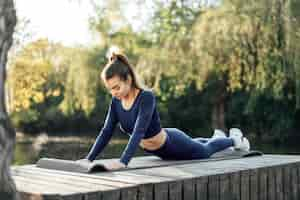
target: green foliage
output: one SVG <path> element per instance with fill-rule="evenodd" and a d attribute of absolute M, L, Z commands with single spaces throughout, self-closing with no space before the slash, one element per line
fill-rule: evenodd
<path fill-rule="evenodd" d="M 91 112 L 95 105 L 95 101 L 94 97 L 97 84 L 95 75 L 97 75 L 96 71 L 86 65 L 88 57 L 87 59 L 88 52 L 83 49 L 72 49 L 68 57 L 70 64 L 68 70 L 66 74 L 66 79 L 63 83 L 65 87 L 64 98 L 60 106 L 63 112 L 69 115 L 74 114 L 76 110 L 80 111 L 80 110 L 84 111 L 88 114 Z"/>
<path fill-rule="evenodd" d="M 19 112 L 14 112 L 11 116 L 12 122 L 18 126 L 21 126 L 28 123 L 32 123 L 38 121 L 40 116 L 40 115 L 37 111 L 33 110 L 23 110 Z"/>
<path fill-rule="evenodd" d="M 286 10 L 280 1 L 266 1 L 243 3 L 233 0 L 231 1 L 225 1 L 224 5 L 220 7 L 207 10 L 198 20 L 194 27 L 194 37 L 193 53 L 199 60 L 199 64 L 203 69 L 199 73 L 203 78 L 199 80 L 200 82 L 205 81 L 210 71 L 215 71 L 219 74 L 225 74 L 227 79 L 227 90 L 232 91 L 242 89 L 249 91 L 257 90 L 265 92 L 272 92 L 274 97 L 278 98 L 282 97 L 283 88 L 286 83 L 286 78 L 285 73 L 290 66 L 284 65 L 287 63 L 286 52 L 286 27 L 289 22 L 285 20 L 286 14 Z M 281 10 L 277 10 L 279 6 Z"/>
<path fill-rule="evenodd" d="M 152 46 L 141 50 L 140 54 L 140 58 L 137 64 L 137 70 L 144 80 L 146 84 L 153 88 L 160 94 L 162 93 L 159 89 L 159 84 L 163 76 L 168 77 L 176 77 L 176 86 L 174 86 L 178 95 L 183 95 L 183 91 L 186 85 L 190 83 L 193 79 L 191 77 L 197 76 L 197 74 L 188 70 L 188 66 L 194 64 L 194 60 L 190 59 L 191 38 L 191 30 L 196 18 L 200 15 L 200 1 L 171 1 L 166 3 L 161 1 L 157 3 L 158 10 L 156 10 L 152 19 L 152 23 L 149 25 L 150 29 L 147 33 L 147 38 L 152 42 Z"/>
<path fill-rule="evenodd" d="M 59 93 L 57 90 L 53 91 L 44 91 L 43 85 L 47 82 L 47 77 L 51 74 L 53 70 L 48 56 L 49 52 L 48 45 L 48 41 L 44 40 L 39 40 L 32 44 L 28 45 L 12 63 L 12 64 L 9 68 L 9 73 L 10 79 L 8 80 L 8 84 L 12 90 L 11 95 L 14 96 L 10 106 L 13 111 L 19 111 L 23 109 L 27 109 L 34 103 L 38 103 L 43 102 L 46 97 L 46 92 L 51 93 L 51 95 L 55 95 Z"/>
<path fill-rule="evenodd" d="M 289 50 L 288 55 L 290 59 L 291 64 L 295 67 L 294 68 L 295 73 L 291 73 L 293 81 L 294 80 L 295 80 L 296 90 L 296 107 L 299 111 L 300 105 L 300 55 L 300 11 L 299 13 L 300 6 L 300 2 L 296 0 L 290 0 L 290 8 L 291 8 L 290 12 L 290 16 L 291 26 L 289 32 L 290 41 L 289 42 Z"/>
<path fill-rule="evenodd" d="M 228 116 L 226 122 L 229 127 L 235 126 L 241 128 L 251 137 L 257 141 L 265 141 L 272 142 L 285 143 L 293 137 L 295 137 L 293 129 L 294 129 L 297 123 L 296 114 L 294 107 L 294 100 L 286 97 L 282 100 L 275 99 L 267 93 L 263 93 L 257 94 L 255 98 L 251 98 L 251 94 L 240 91 L 236 91 L 231 97 L 230 101 L 227 102 L 227 109 L 228 107 L 227 116 Z"/>
<path fill-rule="evenodd" d="M 192 0 L 176 1 L 167 1 L 155 0 L 155 9 L 152 17 L 144 30 L 136 33 L 124 15 L 124 8 L 127 2 L 116 0 L 97 3 L 95 17 L 90 19 L 91 29 L 100 37 L 99 42 L 91 47 L 67 47 L 41 39 L 27 45 L 16 54 L 9 63 L 8 91 L 10 102 L 9 107 L 14 124 L 26 132 L 40 131 L 95 130 L 101 128 L 111 96 L 107 92 L 102 83 L 99 75 L 107 61 L 105 54 L 110 45 L 117 45 L 125 52 L 132 64 L 147 86 L 154 89 L 157 96 L 162 125 L 166 127 L 176 127 L 195 135 L 209 136 L 212 131 L 214 117 L 225 114 L 225 128 L 239 126 L 252 136 L 266 139 L 284 141 L 292 136 L 298 136 L 295 132 L 299 118 L 300 92 L 300 32 L 299 1 L 267 0 L 248 2 L 237 0 L 226 0 L 207 8 L 202 2 Z M 221 106 L 221 111 L 215 112 Z"/>

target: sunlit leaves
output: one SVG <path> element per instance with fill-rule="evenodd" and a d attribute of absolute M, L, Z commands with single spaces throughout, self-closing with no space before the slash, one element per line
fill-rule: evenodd
<path fill-rule="evenodd" d="M 28 109 L 35 104 L 43 103 L 49 98 L 54 97 L 63 96 L 63 100 L 59 107 L 67 114 L 72 114 L 77 110 L 81 110 L 87 113 L 91 112 L 95 105 L 95 95 L 96 83 L 94 78 L 97 73 L 95 70 L 90 69 L 87 64 L 88 50 L 77 47 L 78 48 L 65 47 L 59 44 L 53 44 L 44 39 L 40 39 L 28 45 L 21 51 L 17 55 L 9 67 L 9 88 L 11 96 L 10 99 L 10 105 L 11 111 L 19 111 Z"/>
<path fill-rule="evenodd" d="M 97 76 L 97 72 L 87 66 L 87 61 L 88 51 L 83 49 L 77 49 L 73 50 L 72 54 L 69 54 L 71 61 L 66 74 L 66 79 L 64 83 L 65 89 L 63 102 L 61 103 L 60 107 L 64 112 L 68 114 L 72 114 L 79 110 L 85 111 L 87 113 L 91 112 L 95 105 L 95 93 L 97 83 L 93 77 Z"/>
<path fill-rule="evenodd" d="M 231 0 L 233 1 L 225 1 L 223 5 L 217 8 L 206 10 L 199 18 L 194 27 L 193 41 L 194 40 L 193 50 L 198 57 L 201 58 L 200 65 L 214 71 L 227 74 L 228 80 L 228 90 L 233 91 L 242 89 L 251 90 L 257 90 L 273 92 L 274 96 L 279 98 L 282 94 L 284 86 L 286 82 L 285 70 L 283 64 L 285 62 L 286 28 L 288 25 L 286 18 L 287 11 L 285 5 L 280 1 L 266 1 L 242 3 L 241 1 Z M 280 12 L 277 11 L 281 8 Z"/>
<path fill-rule="evenodd" d="M 13 96 L 11 104 L 12 111 L 19 111 L 23 109 L 28 109 L 32 103 L 40 103 L 44 101 L 45 95 L 43 86 L 47 81 L 48 75 L 52 72 L 52 67 L 49 62 L 46 62 L 39 58 L 33 60 L 29 60 L 25 58 L 19 57 L 15 61 L 13 66 L 10 66 L 9 71 L 10 75 L 9 76 L 9 85 L 13 91 Z"/>

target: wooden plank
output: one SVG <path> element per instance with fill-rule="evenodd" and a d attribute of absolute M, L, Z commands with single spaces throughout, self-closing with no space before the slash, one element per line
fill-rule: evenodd
<path fill-rule="evenodd" d="M 26 188 L 27 185 L 35 186 L 35 185 L 46 190 L 42 191 L 44 190 L 36 190 L 41 194 L 45 193 L 46 194 L 52 192 L 50 193 L 61 194 L 69 194 L 80 193 L 77 188 L 72 187 L 74 186 L 70 186 L 62 184 L 50 184 L 45 181 L 35 180 L 33 181 L 32 179 L 26 178 L 19 176 L 15 176 L 14 179 L 19 188 Z M 91 190 L 85 189 L 87 188 L 82 188 L 81 192 L 87 192 Z M 23 192 L 28 192 L 26 191 L 25 191 Z M 48 189 L 45 188 L 50 188 Z"/>
<path fill-rule="evenodd" d="M 141 184 L 143 185 L 139 185 L 138 190 L 138 200 L 153 200 L 154 186 L 154 184 Z"/>
<path fill-rule="evenodd" d="M 55 187 L 50 187 L 37 183 L 28 182 L 28 180 L 18 177 L 16 182 L 16 186 L 23 200 L 24 199 L 57 199 L 61 200 L 63 199 L 61 195 L 62 193 L 66 198 L 71 196 L 75 199 L 82 199 L 82 194 L 77 192 L 75 192 L 72 190 L 65 189 L 62 191 L 60 191 L 61 194 L 58 194 L 59 188 Z M 23 192 L 26 191 L 28 192 Z"/>
<path fill-rule="evenodd" d="M 28 191 L 30 191 L 26 193 L 30 193 L 34 195 L 40 196 L 47 195 L 52 196 L 50 195 L 57 196 L 58 194 L 56 188 L 48 188 L 44 186 L 38 184 L 32 183 L 28 183 L 28 182 L 21 179 L 16 182 L 15 181 L 17 189 L 20 189 L 20 192 L 23 192 L 25 188 Z M 66 191 L 65 192 L 66 194 L 70 194 L 72 192 Z"/>
<path fill-rule="evenodd" d="M 175 181 L 179 179 L 184 179 L 184 178 L 188 179 L 189 178 L 193 178 L 197 175 L 189 171 L 184 167 L 186 166 L 174 166 L 172 167 L 168 166 L 170 167 L 165 167 L 149 169 L 136 170 L 128 173 L 133 173 L 137 174 L 150 176 L 162 178 L 167 179 L 171 181 Z M 195 169 L 195 173 L 197 173 L 196 171 Z M 194 171 L 193 169 L 192 171 Z"/>
<path fill-rule="evenodd" d="M 297 180 L 297 186 L 298 196 L 300 199 L 300 163 L 296 163 L 298 164 L 295 164 L 297 168 L 297 175 L 298 173 Z"/>
<path fill-rule="evenodd" d="M 158 176 L 166 178 L 170 178 L 175 180 L 179 178 L 185 178 L 185 179 L 211 175 L 218 174 L 230 173 L 243 170 L 252 169 L 269 165 L 272 165 L 272 161 L 277 165 L 283 162 L 276 161 L 273 157 L 268 157 L 264 158 L 260 157 L 261 158 L 247 158 L 231 160 L 208 162 L 197 163 L 180 165 L 164 167 L 157 168 L 147 169 L 134 170 L 134 173 L 139 174 L 154 176 Z M 292 163 L 296 161 L 292 160 L 286 159 Z"/>
<path fill-rule="evenodd" d="M 171 200 L 183 200 L 182 195 L 183 195 L 182 192 L 183 185 L 181 181 L 173 181 L 169 183 L 168 191 L 169 197 L 168 199 Z"/>
<path fill-rule="evenodd" d="M 290 182 L 291 180 L 291 168 L 290 166 L 292 165 L 287 165 L 283 166 L 283 199 L 286 200 L 291 200 L 291 194 L 292 190 L 291 192 L 292 187 Z"/>
<path fill-rule="evenodd" d="M 84 199 L 85 200 L 101 200 L 101 193 L 97 191 L 96 192 L 92 192 L 88 193 L 89 194 L 84 193 L 82 199 L 79 199 L 82 200 Z M 67 199 L 66 198 L 65 195 L 63 198 Z"/>
<path fill-rule="evenodd" d="M 18 185 L 17 190 L 27 194 L 32 193 L 39 191 L 40 195 L 44 198 L 50 198 L 48 194 L 47 196 L 47 191 L 50 191 L 51 193 L 59 195 L 59 197 L 65 199 L 63 200 L 72 199 L 80 199 L 84 198 L 85 199 L 94 200 L 98 199 L 98 195 L 99 191 L 97 188 L 91 188 L 93 187 L 86 188 L 82 187 L 79 183 L 76 187 L 74 184 L 70 185 L 68 184 L 55 182 L 47 180 L 47 176 L 45 180 L 34 177 L 14 176 L 16 184 Z M 55 198 L 57 198 L 56 195 Z M 32 198 L 34 197 L 29 197 Z"/>
<path fill-rule="evenodd" d="M 152 176 L 143 175 L 131 173 L 117 171 L 113 172 L 98 173 L 88 174 L 69 172 L 54 170 L 38 168 L 30 166 L 31 167 L 25 167 L 28 168 L 32 170 L 43 171 L 53 174 L 59 174 L 66 175 L 83 178 L 84 180 L 87 179 L 95 179 L 95 181 L 98 181 L 105 185 L 119 187 L 129 187 L 133 186 L 137 184 L 143 184 L 155 182 L 159 182 L 167 180 L 171 180 L 170 179 L 156 178 Z M 23 166 L 21 169 L 24 170 Z"/>
<path fill-rule="evenodd" d="M 299 195 L 298 186 L 298 168 L 297 170 L 298 165 L 297 164 L 293 164 L 291 167 L 291 192 L 292 190 L 291 199 L 294 200 L 298 200 L 298 193 Z"/>
<path fill-rule="evenodd" d="M 276 193 L 275 195 L 276 189 L 276 185 L 275 187 L 276 181 L 276 176 L 275 178 L 276 172 L 276 167 L 270 167 L 269 169 L 268 167 L 267 174 L 267 182 L 268 200 L 271 200 L 276 198 Z"/>
<path fill-rule="evenodd" d="M 67 199 L 68 196 L 72 196 L 73 199 L 74 197 L 74 195 L 73 194 L 77 195 L 82 193 L 83 197 L 84 195 L 86 199 L 94 199 L 94 196 L 100 191 L 96 188 L 96 184 L 94 187 L 86 188 L 82 187 L 78 184 L 76 187 L 73 183 L 73 185 L 69 185 L 64 183 L 63 184 L 51 181 L 43 180 L 37 180 L 36 176 L 35 178 L 34 176 L 34 183 L 44 186 L 44 188 L 55 188 L 55 193 L 58 193 L 59 195 L 64 197 L 64 199 Z M 27 178 L 20 176 L 16 176 L 16 182 L 18 182 L 21 180 L 25 181 L 28 183 L 26 184 L 33 182 L 31 178 L 29 177 L 25 177 Z M 30 191 L 28 191 L 28 187 L 24 187 L 26 188 L 17 188 L 19 192 L 20 191 L 30 193 Z M 73 193 L 72 195 L 66 194 L 64 193 L 67 191 L 71 191 L 69 192 Z M 40 194 L 44 194 L 46 190 L 42 190 Z M 36 189 L 32 190 L 35 191 L 35 190 Z"/>
<path fill-rule="evenodd" d="M 95 179 L 91 179 L 85 178 L 86 179 L 75 177 L 77 176 L 69 176 L 57 174 L 49 173 L 43 173 L 21 170 L 17 172 L 16 171 L 12 173 L 13 177 L 16 176 L 20 176 L 26 178 L 30 178 L 34 180 L 44 180 L 50 183 L 53 182 L 54 184 L 59 183 L 61 183 L 72 186 L 73 185 L 76 187 L 88 188 L 92 188 L 100 191 L 107 190 L 115 189 L 117 187 L 115 187 L 104 185 L 99 181 L 95 181 Z"/>
<path fill-rule="evenodd" d="M 253 169 L 251 170 L 250 171 L 250 200 L 257 200 L 258 198 L 258 171 L 257 169 Z"/>
<path fill-rule="evenodd" d="M 48 191 L 55 193 L 62 196 L 66 196 L 70 195 L 75 197 L 76 196 L 80 196 L 81 199 L 82 193 L 84 193 L 88 194 L 92 192 L 96 192 L 95 190 L 91 190 L 91 189 L 77 187 L 71 186 L 65 184 L 57 183 L 53 184 L 46 181 L 40 180 L 35 179 L 34 182 L 29 178 L 25 178 L 20 176 L 16 176 L 15 179 L 17 181 L 15 181 L 18 186 L 19 183 L 17 182 L 20 182 L 22 186 L 23 184 L 23 189 L 26 189 L 28 190 L 22 190 L 21 191 L 29 193 L 31 189 L 31 191 L 37 191 L 31 187 L 36 186 L 40 188 L 40 189 L 39 193 L 42 194 L 46 193 Z M 21 189 L 20 184 L 18 188 L 19 189 Z M 28 189 L 27 188 L 29 187 L 28 185 L 30 185 L 30 188 Z M 51 188 L 51 190 L 50 190 L 46 188 Z M 44 191 L 42 190 L 43 188 L 44 190 Z"/>
<path fill-rule="evenodd" d="M 62 197 L 58 195 L 52 195 L 50 196 L 41 194 L 27 193 L 23 192 L 19 192 L 20 198 L 23 200 L 62 200 Z M 4 199 L 6 199 L 5 197 Z M 11 199 L 10 197 L 9 199 Z"/>
<path fill-rule="evenodd" d="M 298 195 L 297 193 L 298 197 L 297 199 L 299 199 L 300 197 L 300 163 L 296 163 L 295 166 L 296 164 L 297 172 L 297 189 L 298 193 L 297 191 Z"/>
<path fill-rule="evenodd" d="M 275 168 L 275 173 L 276 171 L 275 178 L 275 192 L 276 200 L 282 200 L 284 199 L 283 192 L 283 170 L 282 166 L 279 166 Z"/>
<path fill-rule="evenodd" d="M 249 200 L 250 198 L 250 172 L 247 170 L 243 171 L 241 171 L 241 200 Z"/>
<path fill-rule="evenodd" d="M 112 190 L 110 191 L 105 191 L 101 192 L 101 200 L 121 200 L 121 191 L 119 190 Z"/>
<path fill-rule="evenodd" d="M 125 180 L 133 184 L 140 184 L 155 183 L 172 181 L 176 180 L 176 179 L 168 177 L 163 177 L 158 174 L 138 173 L 140 172 L 132 171 L 128 171 L 126 172 L 113 172 L 114 176 L 112 177 L 108 174 L 104 174 L 105 177 L 109 178 L 114 178 L 114 180 L 119 180 L 116 178 L 120 178 L 123 180 Z M 103 174 L 100 175 L 103 176 Z"/>
<path fill-rule="evenodd" d="M 195 200 L 196 198 L 196 179 L 187 179 L 183 180 L 183 200 Z"/>
<path fill-rule="evenodd" d="M 168 186 L 169 184 L 165 182 L 160 182 L 162 183 L 156 183 L 154 186 L 154 199 L 157 200 L 165 200 L 169 199 L 168 188 Z"/>
<path fill-rule="evenodd" d="M 260 168 L 258 171 L 258 192 L 259 190 L 258 195 L 258 199 L 263 200 L 267 200 L 268 196 L 267 195 L 268 193 L 267 189 L 268 185 L 267 178 L 267 170 L 269 169 L 265 168 Z"/>
<path fill-rule="evenodd" d="M 171 180 L 171 181 L 175 181 L 179 179 L 189 179 L 198 177 L 202 176 L 206 176 L 220 174 L 229 173 L 225 170 L 229 170 L 228 169 L 236 171 L 238 170 L 236 169 L 229 169 L 233 167 L 232 166 L 228 166 L 228 167 L 224 166 L 220 167 L 216 167 L 203 165 L 199 166 L 194 164 L 193 166 L 189 165 L 185 165 L 169 167 L 165 167 L 149 169 L 145 169 L 132 171 L 126 174 L 131 173 L 150 176 L 157 177 L 165 178 Z M 206 164 L 208 163 L 203 163 Z"/>
<path fill-rule="evenodd" d="M 66 177 L 66 178 L 70 177 L 73 179 L 77 178 L 79 182 L 80 181 L 86 180 L 89 182 L 97 182 L 102 184 L 105 185 L 116 187 L 123 187 L 123 186 L 127 187 L 134 186 L 131 182 L 127 182 L 128 176 L 120 177 L 114 179 L 112 178 L 107 178 L 109 177 L 113 177 L 110 175 L 114 172 L 108 172 L 100 174 L 94 173 L 96 174 L 86 174 L 82 173 L 68 172 L 56 170 L 47 169 L 35 167 L 28 166 L 24 166 L 13 170 L 11 171 L 12 173 L 17 172 L 32 172 L 36 173 L 53 175 L 53 174 Z M 107 175 L 109 176 L 105 176 L 105 174 Z M 112 176 L 115 177 L 117 176 Z"/>
<path fill-rule="evenodd" d="M 197 167 L 191 167 L 184 165 L 186 166 L 176 166 L 176 170 L 174 173 L 171 169 L 173 168 L 171 167 L 164 167 L 163 169 L 159 169 L 159 173 L 157 173 L 156 169 L 151 169 L 151 173 L 149 170 L 145 170 L 139 171 L 140 174 L 155 175 L 159 175 L 160 177 L 177 178 L 175 177 L 179 174 L 179 176 L 180 178 L 185 177 L 191 177 L 191 173 L 193 176 L 194 169 Z M 210 171 L 216 170 L 216 168 L 215 168 Z M 259 165 L 262 166 L 264 165 Z M 198 170 L 199 172 L 199 167 Z M 208 169 L 207 171 L 209 171 Z M 176 172 L 180 172 L 178 173 Z M 249 184 L 248 185 L 249 187 Z M 248 192 L 249 194 L 249 191 Z"/>
<path fill-rule="evenodd" d="M 232 200 L 240 200 L 240 189 L 241 183 L 240 172 L 235 172 L 230 174 L 230 186 L 232 198 Z"/>
<path fill-rule="evenodd" d="M 121 189 L 121 200 L 137 200 L 138 196 L 138 188 L 136 187 L 128 187 L 130 188 L 125 188 Z"/>
<path fill-rule="evenodd" d="M 228 200 L 233 198 L 230 197 L 232 196 L 230 190 L 230 174 L 222 174 L 224 175 L 220 175 L 220 199 Z"/>
<path fill-rule="evenodd" d="M 220 188 L 219 175 L 212 175 L 214 176 L 209 176 L 208 179 L 208 199 L 211 200 L 219 200 L 220 192 Z"/>
<path fill-rule="evenodd" d="M 196 179 L 196 200 L 208 200 L 208 177 L 201 177 Z"/>
<path fill-rule="evenodd" d="M 127 174 L 123 175 L 122 173 L 120 176 L 120 172 L 105 173 L 97 174 L 97 175 L 72 173 L 54 170 L 42 169 L 38 169 L 38 171 L 48 172 L 50 174 L 54 174 L 54 172 L 59 174 L 62 175 L 73 176 L 71 177 L 80 176 L 83 180 L 80 181 L 88 180 L 88 182 L 91 182 L 98 181 L 94 184 L 99 184 L 103 182 L 108 185 L 121 186 L 126 186 L 129 184 L 124 184 L 126 181 L 126 183 L 130 182 L 136 184 L 138 184 L 150 182 L 155 182 L 169 180 L 171 179 L 159 178 L 161 177 L 158 178 L 151 176 L 131 174 Z M 151 189 L 151 191 L 147 190 L 141 193 L 140 192 L 139 198 L 151 199 L 152 200 L 153 193 L 153 189 Z M 109 193 L 104 195 L 109 197 L 110 198 L 111 194 Z M 146 189 L 142 185 L 142 189 Z M 111 197 L 114 198 L 114 195 Z M 36 168 L 33 169 L 36 170 Z"/>

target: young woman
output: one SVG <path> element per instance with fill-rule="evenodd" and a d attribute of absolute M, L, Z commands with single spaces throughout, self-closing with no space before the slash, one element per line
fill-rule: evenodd
<path fill-rule="evenodd" d="M 250 146 L 248 140 L 244 137 L 239 129 L 230 129 L 230 136 L 226 137 L 221 131 L 215 131 L 215 135 L 212 139 L 194 138 L 190 137 L 182 131 L 176 128 L 161 128 L 159 113 L 156 106 L 156 98 L 154 94 L 151 90 L 146 89 L 138 81 L 136 73 L 123 54 L 113 52 L 110 57 L 108 62 L 101 74 L 101 78 L 105 86 L 112 95 L 112 99 L 108 111 L 104 125 L 101 131 L 91 149 L 85 159 L 79 161 L 92 162 L 108 143 L 112 136 L 113 130 L 119 121 L 121 131 L 130 135 L 129 141 L 119 161 L 111 163 L 108 168 L 112 170 L 124 168 L 128 165 L 139 145 L 145 151 L 164 159 L 186 160 L 187 159 L 202 159 L 209 158 L 212 154 L 230 147 L 240 149 L 249 150 Z"/>

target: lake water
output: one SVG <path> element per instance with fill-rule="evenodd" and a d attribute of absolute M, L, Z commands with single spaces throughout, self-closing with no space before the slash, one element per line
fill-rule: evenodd
<path fill-rule="evenodd" d="M 80 159 L 85 157 L 89 151 L 95 140 L 96 136 L 63 136 L 49 137 L 45 134 L 42 134 L 35 137 L 23 136 L 17 136 L 14 157 L 13 165 L 17 165 L 32 164 L 36 163 L 39 159 L 43 157 L 65 159 L 71 160 L 75 160 Z M 112 139 L 104 150 L 97 158 L 116 158 L 120 157 L 128 142 L 128 138 L 117 137 L 117 138 Z M 146 155 L 141 149 L 138 149 L 135 155 L 139 156 Z"/>
<path fill-rule="evenodd" d="M 32 164 L 36 163 L 39 159 L 43 157 L 64 159 L 73 160 L 84 158 L 88 152 L 94 141 L 97 136 L 54 136 L 48 137 L 47 134 L 41 134 L 37 136 L 25 136 L 21 134 L 17 134 L 17 140 L 14 157 L 13 165 L 17 165 Z M 113 137 L 112 141 L 108 145 L 104 150 L 97 158 L 119 158 L 126 146 L 128 141 L 128 137 Z M 265 145 L 258 145 L 252 143 L 252 149 L 263 151 L 264 153 L 285 154 L 300 154 L 300 147 L 291 147 L 263 144 Z M 139 156 L 146 155 L 141 149 L 138 149 L 135 156 Z"/>

